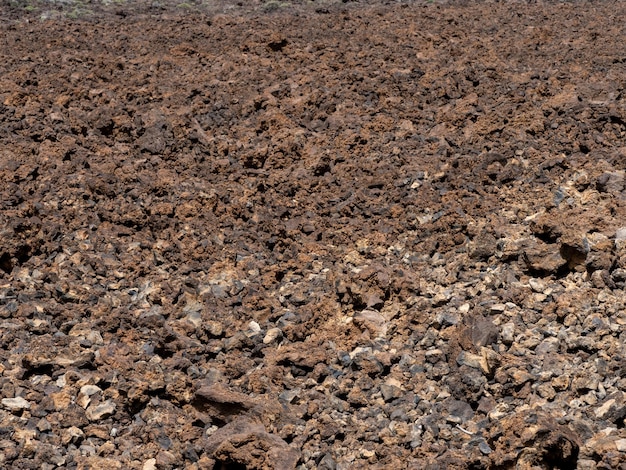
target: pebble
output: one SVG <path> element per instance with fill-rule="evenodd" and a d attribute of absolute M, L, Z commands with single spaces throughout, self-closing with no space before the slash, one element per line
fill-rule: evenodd
<path fill-rule="evenodd" d="M 488 455 L 492 453 L 492 450 L 490 446 L 483 440 L 481 440 L 478 446 L 480 451 L 485 455 Z"/>
<path fill-rule="evenodd" d="M 156 458 L 150 458 L 143 463 L 142 470 L 157 470 L 156 462 Z"/>
<path fill-rule="evenodd" d="M 618 439 L 615 441 L 615 445 L 618 451 L 621 452 L 626 452 L 626 439 Z"/>
<path fill-rule="evenodd" d="M 403 392 L 400 388 L 394 385 L 387 384 L 383 384 L 379 387 L 384 400 L 387 402 L 391 401 L 402 396 Z"/>
<path fill-rule="evenodd" d="M 256 321 L 253 320 L 248 323 L 247 329 L 244 331 L 245 335 L 249 338 L 252 338 L 262 333 L 262 330 L 260 326 Z"/>
<path fill-rule="evenodd" d="M 542 293 L 546 290 L 546 286 L 544 282 L 543 281 L 539 279 L 531 278 L 528 282 L 532 290 L 537 293 Z"/>
<path fill-rule="evenodd" d="M 21 397 L 17 397 L 15 398 L 2 398 L 1 402 L 3 406 L 11 411 L 19 411 L 29 409 L 31 408 L 31 404 L 28 401 Z"/>
<path fill-rule="evenodd" d="M 86 413 L 87 418 L 91 421 L 97 421 L 105 418 L 113 414 L 116 408 L 116 404 L 110 400 L 106 400 L 106 401 L 97 405 L 92 405 L 87 408 Z"/>
<path fill-rule="evenodd" d="M 264 345 L 265 344 L 270 344 L 281 338 L 282 338 L 282 332 L 280 328 L 272 328 L 267 331 L 267 332 L 263 340 Z"/>
<path fill-rule="evenodd" d="M 619 468 L 625 464 L 623 331 L 626 321 L 626 227 L 621 227 L 625 179 L 618 121 L 581 133 L 580 109 L 591 124 L 615 113 L 615 84 L 608 79 L 600 91 L 560 76 L 549 66 L 561 37 L 548 37 L 536 64 L 541 76 L 522 75 L 516 95 L 522 105 L 541 91 L 560 111 L 547 118 L 526 106 L 510 105 L 482 67 L 472 68 L 455 89 L 449 67 L 434 69 L 432 60 L 421 60 L 390 72 L 397 97 L 389 95 L 385 76 L 354 69 L 341 106 L 333 92 L 337 76 L 327 67 L 328 87 L 317 91 L 321 76 L 290 77 L 290 64 L 329 51 L 325 35 L 308 47 L 286 31 L 286 40 L 257 36 L 220 48 L 226 59 L 211 87 L 210 109 L 202 111 L 205 90 L 167 88 L 166 103 L 139 106 L 129 99 L 121 108 L 110 99 L 121 76 L 141 87 L 141 104 L 155 96 L 153 80 L 133 81 L 134 68 L 77 69 L 70 79 L 78 100 L 48 96 L 49 80 L 31 66 L 27 77 L 42 92 L 24 97 L 24 74 L 6 74 L 12 92 L 4 95 L 7 127 L 20 132 L 0 152 L 0 173 L 9 187 L 0 239 L 0 323 L 5 347 L 0 365 L 0 467 L 133 469 L 292 468 L 304 469 L 479 467 Z M 173 45 L 171 63 L 161 64 L 159 78 L 205 83 L 212 67 L 186 69 L 184 56 L 197 55 L 195 40 Z M 268 64 L 268 56 L 281 67 L 268 68 L 254 89 L 242 87 L 241 65 Z M 519 130 L 521 141 L 502 155 L 481 149 L 500 143 Z M 336 137 L 329 147 L 324 134 L 294 129 L 312 120 Z M 420 177 L 406 162 L 416 148 L 426 152 Z M 431 32 L 434 40 L 460 27 L 441 20 Z M 358 35 L 366 10 L 342 19 Z M 31 63 L 58 53 L 53 43 L 50 51 L 27 50 Z M 413 117 L 394 134 L 398 105 Z M 465 27 L 468 19 L 449 4 L 440 8 Z M 364 99 L 372 112 L 384 105 L 393 112 L 388 116 L 360 113 Z M 568 156 L 553 155 L 548 142 L 566 142 Z M 389 9 L 380 37 L 397 26 Z M 412 93 L 422 73 L 430 93 Z M 499 120 L 510 113 L 513 119 L 499 137 Z M 557 455 L 562 442 L 578 461 Z M 64 123 L 89 131 L 67 136 Z M 427 24 L 408 10 L 410 27 Z M 53 106 L 55 114 L 47 121 L 37 114 Z M 280 466 L 281 454 L 298 454 Z M 466 120 L 465 132 L 452 124 Z M 573 36 L 588 37 L 584 26 Z M 214 18 L 218 30 L 226 20 Z M 424 112 L 410 113 L 414 103 Z"/>

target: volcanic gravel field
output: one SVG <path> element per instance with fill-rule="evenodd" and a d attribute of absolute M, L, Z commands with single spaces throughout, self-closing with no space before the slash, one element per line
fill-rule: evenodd
<path fill-rule="evenodd" d="M 102 469 L 303 470 L 390 469 L 595 470 L 626 467 L 626 2 L 418 2 L 351 1 L 203 3 L 20 3 L 14 0 L 0 3 L 0 467 L 8 469 Z"/>

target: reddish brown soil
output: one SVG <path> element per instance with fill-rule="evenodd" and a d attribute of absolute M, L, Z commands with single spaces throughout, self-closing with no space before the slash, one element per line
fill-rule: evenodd
<path fill-rule="evenodd" d="M 29 13 L 4 3 L 0 11 L 0 461 L 3 468 L 238 469 L 324 468 L 607 469 L 626 465 L 626 352 L 624 344 L 626 265 L 626 213 L 625 2 L 479 3 L 460 5 L 433 3 L 216 4 L 182 13 L 180 7 L 150 4 L 95 6 L 79 15 Z"/>

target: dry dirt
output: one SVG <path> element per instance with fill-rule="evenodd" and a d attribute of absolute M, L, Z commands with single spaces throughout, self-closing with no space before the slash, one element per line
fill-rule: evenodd
<path fill-rule="evenodd" d="M 0 466 L 17 469 L 403 469 L 626 469 L 626 294 L 626 31 L 624 2 L 518 3 L 358 2 L 161 4 L 151 3 L 3 3 L 0 13 Z"/>

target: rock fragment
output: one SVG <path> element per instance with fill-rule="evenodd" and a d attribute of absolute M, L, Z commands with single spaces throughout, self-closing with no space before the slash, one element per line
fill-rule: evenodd
<path fill-rule="evenodd" d="M 111 400 L 107 400 L 103 402 L 98 404 L 92 404 L 87 408 L 86 413 L 87 418 L 91 421 L 98 421 L 106 418 L 110 416 L 114 413 L 116 408 L 116 404 Z"/>
<path fill-rule="evenodd" d="M 26 410 L 31 408 L 31 404 L 26 400 L 22 397 L 17 397 L 13 398 L 3 398 L 1 401 L 2 405 L 7 409 L 11 411 L 19 411 Z"/>

